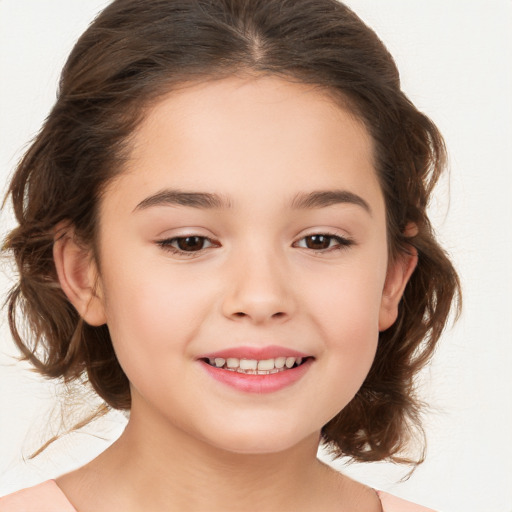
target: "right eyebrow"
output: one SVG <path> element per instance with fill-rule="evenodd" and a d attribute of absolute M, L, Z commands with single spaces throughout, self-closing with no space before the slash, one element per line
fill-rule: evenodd
<path fill-rule="evenodd" d="M 230 201 L 217 194 L 198 192 L 189 192 L 171 189 L 165 189 L 147 197 L 138 204 L 133 211 L 143 210 L 157 206 L 184 206 L 203 209 L 224 208 L 231 208 Z"/>
<path fill-rule="evenodd" d="M 318 190 L 310 193 L 302 194 L 297 194 L 292 201 L 292 208 L 299 209 L 309 209 L 322 208 L 338 204 L 351 204 L 359 206 L 371 216 L 372 216 L 372 211 L 368 202 L 360 196 L 352 192 L 345 190 Z"/>

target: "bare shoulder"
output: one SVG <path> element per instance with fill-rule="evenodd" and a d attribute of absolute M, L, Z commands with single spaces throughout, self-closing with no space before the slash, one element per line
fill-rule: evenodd
<path fill-rule="evenodd" d="M 74 504 L 77 509 L 81 511 L 86 511 L 94 509 L 101 511 L 105 495 L 105 493 L 99 480 L 94 475 L 93 471 L 86 465 L 74 471 L 63 475 L 56 479 L 58 486 L 68 498 L 70 502 Z M 102 496 L 102 500 L 98 503 L 99 496 Z"/>
<path fill-rule="evenodd" d="M 325 489 L 325 496 L 330 496 L 329 502 L 338 504 L 336 510 L 340 512 L 348 511 L 353 512 L 382 512 L 381 503 L 377 493 L 374 489 L 343 474 L 332 468 L 328 468 L 329 475 L 325 482 L 330 481 L 329 489 Z"/>
<path fill-rule="evenodd" d="M 128 494 L 126 488 L 118 478 L 114 469 L 104 463 L 102 455 L 87 464 L 73 471 L 60 476 L 56 479 L 56 483 L 76 509 L 82 512 L 100 512 L 118 510 L 122 510 L 126 512 L 130 510 Z"/>

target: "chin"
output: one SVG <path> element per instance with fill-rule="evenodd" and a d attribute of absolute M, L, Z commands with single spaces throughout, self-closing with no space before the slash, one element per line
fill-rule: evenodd
<path fill-rule="evenodd" d="M 235 430 L 229 431 L 224 428 L 220 436 L 214 441 L 210 439 L 210 444 L 214 445 L 218 448 L 234 454 L 247 455 L 261 455 L 272 454 L 286 451 L 302 443 L 307 439 L 311 442 L 315 442 L 319 441 L 320 432 L 313 432 L 301 433 L 287 429 L 261 429 L 257 431 L 253 429 L 246 431 Z"/>

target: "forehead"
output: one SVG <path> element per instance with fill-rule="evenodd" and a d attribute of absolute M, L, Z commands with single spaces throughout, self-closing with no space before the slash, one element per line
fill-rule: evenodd
<path fill-rule="evenodd" d="M 235 204 L 253 203 L 270 194 L 277 200 L 312 190 L 345 189 L 356 194 L 369 196 L 368 201 L 380 200 L 380 190 L 373 166 L 373 143 L 364 125 L 329 92 L 314 86 L 292 82 L 275 77 L 231 77 L 190 85 L 169 93 L 151 108 L 131 139 L 132 149 L 125 170 L 116 181 L 116 189 L 126 185 L 124 201 L 135 207 L 144 194 L 156 193 L 158 188 L 167 188 L 213 192 L 230 197 Z"/>

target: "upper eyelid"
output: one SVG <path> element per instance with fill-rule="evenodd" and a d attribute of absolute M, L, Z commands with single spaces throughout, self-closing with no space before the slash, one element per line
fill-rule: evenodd
<path fill-rule="evenodd" d="M 159 238 L 155 240 L 155 243 L 160 244 L 166 243 L 170 243 L 177 240 L 195 237 L 204 239 L 211 243 L 213 245 L 218 244 L 220 243 L 213 238 L 205 235 L 191 234 L 186 234 L 184 235 L 176 236 L 172 236 Z"/>
<path fill-rule="evenodd" d="M 291 246 L 308 237 L 317 235 L 330 237 L 336 239 L 338 239 L 351 244 L 355 244 L 353 237 L 345 233 L 341 233 L 338 231 L 326 229 L 318 229 L 300 235 L 293 239 Z M 170 236 L 158 237 L 154 242 L 162 246 L 165 243 L 169 244 L 173 241 L 190 237 L 195 237 L 202 238 L 210 242 L 214 246 L 218 247 L 222 245 L 216 237 L 206 235 L 193 232 L 185 233 L 174 236 Z"/>
<path fill-rule="evenodd" d="M 216 237 L 191 232 L 173 236 L 167 236 L 157 237 L 155 241 L 157 243 L 167 242 L 171 241 L 190 237 L 194 237 L 203 238 L 213 243 L 219 243 Z M 301 235 L 294 238 L 294 242 L 301 240 L 310 236 L 320 235 L 329 237 L 342 239 L 348 241 L 353 241 L 352 237 L 348 235 L 337 232 L 333 232 L 326 230 L 318 230 L 316 231 L 312 231 Z"/>
<path fill-rule="evenodd" d="M 296 239 L 297 241 L 312 236 L 318 235 L 341 239 L 348 241 L 354 241 L 352 236 L 345 232 L 341 232 L 337 230 L 321 229 L 310 231 L 300 235 Z"/>

